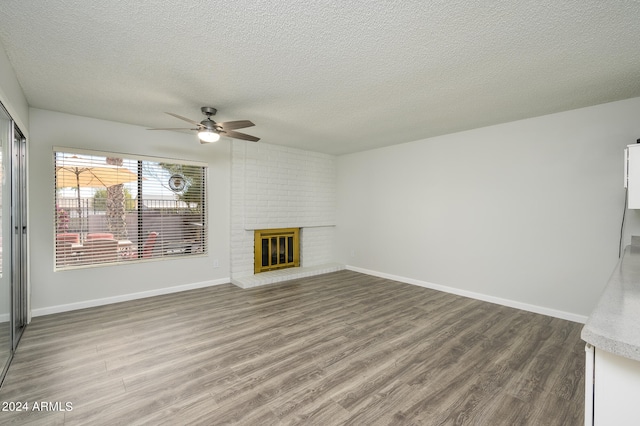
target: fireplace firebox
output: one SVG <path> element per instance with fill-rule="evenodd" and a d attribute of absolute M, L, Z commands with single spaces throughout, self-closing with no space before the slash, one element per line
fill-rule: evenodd
<path fill-rule="evenodd" d="M 299 228 L 282 228 L 278 229 L 255 230 L 255 241 L 254 245 L 255 261 L 254 273 L 264 272 L 274 270 L 300 266 L 299 243 Z"/>

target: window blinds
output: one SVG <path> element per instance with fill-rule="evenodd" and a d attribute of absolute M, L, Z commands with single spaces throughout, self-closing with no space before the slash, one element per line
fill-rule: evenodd
<path fill-rule="evenodd" d="M 55 269 L 85 267 L 108 263 L 113 264 L 136 261 L 203 254 L 207 252 L 206 195 L 206 166 L 178 161 L 141 158 L 119 154 L 108 154 L 69 150 L 56 150 L 54 154 L 55 174 L 55 206 L 54 211 L 55 233 Z"/>

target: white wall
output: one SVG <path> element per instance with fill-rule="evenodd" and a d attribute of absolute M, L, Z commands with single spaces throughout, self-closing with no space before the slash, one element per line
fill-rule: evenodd
<path fill-rule="evenodd" d="M 230 184 L 230 141 L 225 140 L 209 145 L 200 145 L 196 136 L 171 132 L 150 132 L 141 127 L 36 109 L 30 109 L 31 137 L 29 141 L 30 223 L 32 306 L 35 315 L 126 299 L 142 294 L 148 295 L 172 291 L 177 289 L 228 282 L 230 274 L 229 240 Z M 85 269 L 54 272 L 53 257 L 54 222 L 53 218 L 54 198 L 53 146 L 88 149 L 175 159 L 193 160 L 208 163 L 208 190 L 209 254 L 203 257 L 181 258 L 126 265 L 104 266 Z M 214 259 L 218 260 L 220 267 L 213 267 Z"/>
<path fill-rule="evenodd" d="M 617 261 L 619 234 L 624 202 L 622 153 L 624 147 L 640 138 L 640 97 L 628 100 L 524 120 L 343 156 L 338 158 L 337 239 L 338 260 L 356 269 L 398 277 L 418 284 L 443 286 L 462 294 L 477 294 L 499 299 L 580 320 L 590 313 Z M 640 233 L 640 219 L 637 212 L 629 211 L 625 240 L 628 244 L 630 232 Z"/>
<path fill-rule="evenodd" d="M 28 104 L 20 86 L 12 66 L 9 61 L 3 46 L 0 43 L 0 101 L 4 106 L 25 135 L 28 135 L 28 127 L 29 123 L 28 110 Z"/>

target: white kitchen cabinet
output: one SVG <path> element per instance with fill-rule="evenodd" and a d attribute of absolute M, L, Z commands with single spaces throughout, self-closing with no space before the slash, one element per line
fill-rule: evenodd
<path fill-rule="evenodd" d="M 614 425 L 618 426 L 635 425 L 640 424 L 638 405 L 640 401 L 640 361 L 634 360 L 607 352 L 596 347 L 591 355 L 587 349 L 587 377 L 593 377 L 591 390 L 587 385 L 585 396 L 585 425 L 604 426 Z M 593 356 L 592 362 L 590 362 L 590 356 Z"/>

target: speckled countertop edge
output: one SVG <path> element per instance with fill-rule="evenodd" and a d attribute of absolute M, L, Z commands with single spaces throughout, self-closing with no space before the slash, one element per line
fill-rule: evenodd
<path fill-rule="evenodd" d="M 640 246 L 627 246 L 594 310 L 588 318 L 586 323 L 581 332 L 581 338 L 595 347 L 620 356 L 635 360 L 640 361 Z"/>

